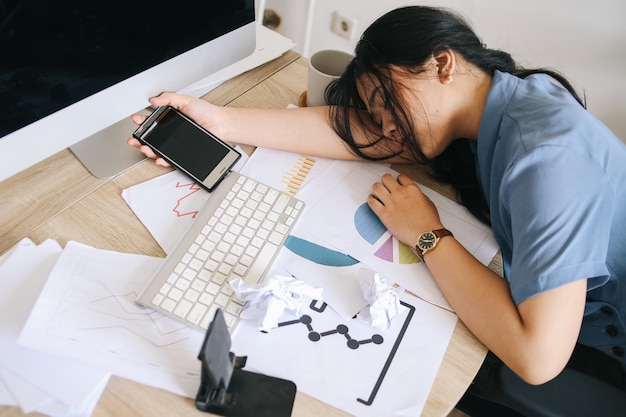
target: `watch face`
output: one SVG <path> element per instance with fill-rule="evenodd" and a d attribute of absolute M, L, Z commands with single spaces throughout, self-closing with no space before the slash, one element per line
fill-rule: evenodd
<path fill-rule="evenodd" d="M 419 237 L 418 244 L 419 248 L 423 251 L 425 251 L 431 249 L 434 245 L 436 241 L 436 237 L 434 233 L 430 232 L 425 232 Z"/>

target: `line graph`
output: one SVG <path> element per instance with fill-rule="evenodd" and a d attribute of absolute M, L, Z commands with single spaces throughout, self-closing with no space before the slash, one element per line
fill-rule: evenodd
<path fill-rule="evenodd" d="M 203 334 L 159 313 L 135 303 L 135 298 L 162 262 L 161 258 L 95 249 L 78 243 L 69 241 L 48 278 L 47 283 L 30 315 L 29 320 L 22 330 L 21 341 L 26 346 L 42 349 L 49 353 L 73 358 L 109 371 L 116 375 L 170 391 L 178 394 L 193 397 L 197 389 L 200 375 L 197 356 L 203 341 Z"/>
<path fill-rule="evenodd" d="M 202 341 L 202 334 L 175 320 L 136 303 L 135 299 L 145 282 L 145 277 L 153 275 L 154 267 L 142 268 L 120 258 L 114 259 L 113 253 L 110 260 L 102 254 L 96 257 L 84 256 L 73 269 L 61 301 L 52 319 L 51 333 L 58 337 L 69 341 L 84 352 L 92 352 L 89 356 L 99 357 L 95 352 L 119 363 L 127 362 L 136 365 L 150 366 L 175 375 L 187 375 L 197 372 L 197 365 L 194 360 Z"/>
<path fill-rule="evenodd" d="M 109 288 L 106 283 L 99 281 L 95 284 L 101 287 L 105 295 L 86 302 L 86 306 L 95 314 L 99 315 L 101 322 L 108 324 L 80 327 L 81 331 L 106 331 L 115 329 L 141 339 L 145 342 L 157 348 L 172 347 L 189 339 L 188 331 L 186 326 L 168 318 L 161 313 L 141 306 L 134 302 L 137 296 L 137 292 L 133 290 L 118 294 Z M 141 326 L 136 326 L 132 324 L 137 323 Z"/>
<path fill-rule="evenodd" d="M 182 183 L 178 181 L 176 184 L 175 188 L 188 188 L 189 192 L 176 200 L 176 203 L 172 210 L 176 215 L 177 217 L 190 216 L 195 219 L 199 211 L 197 210 L 184 211 L 183 207 L 185 200 L 202 189 L 195 182 L 187 183 Z"/>

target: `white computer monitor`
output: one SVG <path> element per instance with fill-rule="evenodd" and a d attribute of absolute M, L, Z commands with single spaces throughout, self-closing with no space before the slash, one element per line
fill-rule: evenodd
<path fill-rule="evenodd" d="M 164 91 L 177 91 L 251 54 L 256 46 L 254 0 L 191 0 L 183 2 L 156 0 L 147 1 L 125 0 L 111 0 L 104 2 L 78 2 L 70 0 L 16 0 L 11 8 L 0 12 L 0 49 L 2 56 L 0 60 L 0 182 L 69 146 L 94 175 L 104 178 L 112 177 L 142 159 L 142 154 L 125 144 L 134 127 L 128 116 L 149 106 L 148 98 Z"/>

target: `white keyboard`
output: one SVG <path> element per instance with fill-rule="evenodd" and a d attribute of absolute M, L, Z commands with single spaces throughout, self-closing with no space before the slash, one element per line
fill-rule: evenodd
<path fill-rule="evenodd" d="M 154 308 L 201 330 L 206 330 L 213 318 L 217 308 L 222 308 L 227 326 L 231 332 L 238 322 L 244 304 L 235 295 L 229 283 L 232 279 L 240 278 L 247 284 L 257 284 L 263 277 L 265 272 L 273 261 L 304 207 L 302 202 L 266 185 L 233 172 L 216 190 L 221 195 L 213 195 L 194 224 L 167 259 L 138 300 L 142 304 Z"/>

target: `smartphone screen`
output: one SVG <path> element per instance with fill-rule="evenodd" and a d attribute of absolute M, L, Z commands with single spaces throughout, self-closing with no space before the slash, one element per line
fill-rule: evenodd
<path fill-rule="evenodd" d="M 163 107 L 157 109 L 132 135 L 151 148 L 171 164 L 186 173 L 208 190 L 212 190 L 217 184 L 230 170 L 240 156 L 237 151 L 178 111 L 170 107 Z"/>

